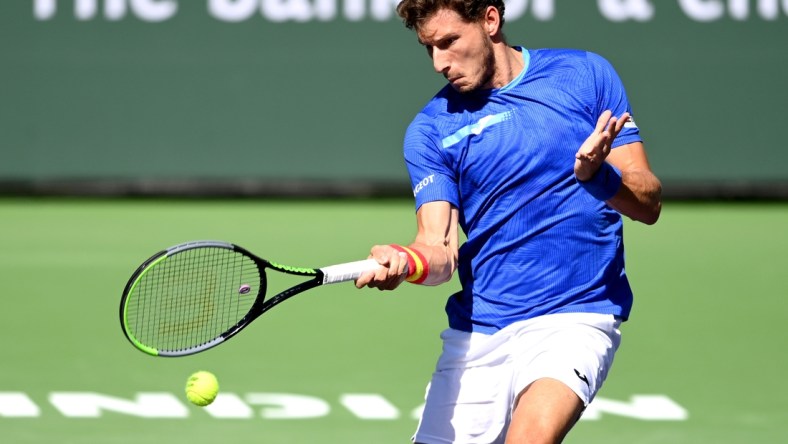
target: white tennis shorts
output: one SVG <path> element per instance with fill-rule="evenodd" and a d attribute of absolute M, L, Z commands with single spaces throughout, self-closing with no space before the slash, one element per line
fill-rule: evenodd
<path fill-rule="evenodd" d="M 542 378 L 552 378 L 562 382 L 574 391 L 586 406 L 591 402 L 605 380 L 620 342 L 620 320 L 611 315 L 584 313 L 569 313 L 542 316 L 513 324 L 491 335 L 449 329 L 442 331 L 443 350 L 427 389 L 425 406 L 413 441 L 426 444 L 459 443 L 495 443 L 504 442 L 516 396 L 531 383 Z"/>

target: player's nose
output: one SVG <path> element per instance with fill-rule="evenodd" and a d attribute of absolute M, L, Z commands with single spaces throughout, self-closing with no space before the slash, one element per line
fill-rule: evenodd
<path fill-rule="evenodd" d="M 448 74 L 450 66 L 451 66 L 449 58 L 446 53 L 435 48 L 432 53 L 432 59 L 434 68 L 437 73 L 441 73 L 445 76 Z"/>

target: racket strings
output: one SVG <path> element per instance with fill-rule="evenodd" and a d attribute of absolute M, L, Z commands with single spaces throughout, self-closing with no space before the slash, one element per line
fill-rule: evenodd
<path fill-rule="evenodd" d="M 254 302 L 261 282 L 259 269 L 253 260 L 232 250 L 221 248 L 198 248 L 184 251 L 166 258 L 145 271 L 137 284 L 134 296 L 129 302 L 127 314 L 130 330 L 139 342 L 158 350 L 183 350 L 204 344 L 220 336 L 240 321 L 248 312 Z M 248 292 L 240 291 L 243 285 L 251 287 Z"/>

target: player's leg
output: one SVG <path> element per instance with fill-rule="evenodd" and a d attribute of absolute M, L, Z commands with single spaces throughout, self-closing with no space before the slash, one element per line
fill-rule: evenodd
<path fill-rule="evenodd" d="M 518 335 L 520 352 L 515 350 L 513 386 L 515 397 L 506 442 L 510 444 L 531 443 L 560 443 L 579 418 L 583 410 L 593 399 L 605 380 L 612 364 L 615 353 L 620 343 L 620 321 L 609 315 L 573 313 L 546 316 L 524 323 Z"/>
<path fill-rule="evenodd" d="M 505 364 L 507 357 L 504 346 L 510 338 L 500 335 L 489 335 L 448 330 L 441 335 L 443 342 L 443 350 L 427 390 L 425 405 L 413 440 L 417 443 L 430 444 L 464 443 L 477 444 L 503 443 L 504 430 L 509 417 L 513 395 L 511 391 L 511 368 Z"/>
<path fill-rule="evenodd" d="M 547 378 L 543 378 L 534 382 L 521 392 L 512 414 L 512 418 L 506 438 L 506 444 L 515 444 L 560 443 L 579 418 L 584 408 L 584 404 L 574 391 L 558 380 Z"/>

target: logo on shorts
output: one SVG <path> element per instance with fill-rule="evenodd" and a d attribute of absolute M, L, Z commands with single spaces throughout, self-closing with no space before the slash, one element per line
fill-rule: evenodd
<path fill-rule="evenodd" d="M 584 382 L 590 389 L 590 384 L 588 378 L 584 375 L 583 375 L 576 369 L 574 369 L 574 371 L 578 378 Z"/>

